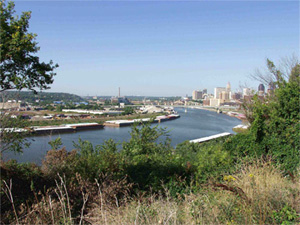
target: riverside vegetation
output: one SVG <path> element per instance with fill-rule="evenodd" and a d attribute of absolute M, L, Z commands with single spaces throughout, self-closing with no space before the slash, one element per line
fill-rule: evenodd
<path fill-rule="evenodd" d="M 300 92 L 299 79 L 300 66 L 298 62 L 293 66 L 288 78 L 284 79 L 283 73 L 269 60 L 268 69 L 276 79 L 274 92 L 266 98 L 255 97 L 244 105 L 251 126 L 248 131 L 229 137 L 202 144 L 184 142 L 172 148 L 167 130 L 148 124 L 132 127 L 130 140 L 119 144 L 109 139 L 102 145 L 93 146 L 90 142 L 79 139 L 71 152 L 61 147 L 60 139 L 50 142 L 51 147 L 40 166 L 30 163 L 20 164 L 15 161 L 1 162 L 1 223 L 54 224 L 226 224 L 299 224 L 300 195 L 299 180 L 300 115 L 299 96 Z"/>

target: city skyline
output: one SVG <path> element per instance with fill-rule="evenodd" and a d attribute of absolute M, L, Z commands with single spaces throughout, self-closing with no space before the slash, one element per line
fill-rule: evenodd
<path fill-rule="evenodd" d="M 30 2 L 16 1 L 16 12 L 32 11 L 29 31 L 38 34 L 37 39 L 41 48 L 40 55 L 41 60 L 47 61 L 51 59 L 60 65 L 53 83 L 49 92 L 67 92 L 82 95 L 117 95 L 117 88 L 121 86 L 123 95 L 160 96 L 180 96 L 191 95 L 193 90 L 207 88 L 209 93 L 213 93 L 214 87 L 223 87 L 229 80 L 234 91 L 245 83 L 250 87 L 255 88 L 260 83 L 249 79 L 249 75 L 253 73 L 256 68 L 264 68 L 266 58 L 279 62 L 280 58 L 299 52 L 299 2 L 82 2 L 40 1 Z"/>

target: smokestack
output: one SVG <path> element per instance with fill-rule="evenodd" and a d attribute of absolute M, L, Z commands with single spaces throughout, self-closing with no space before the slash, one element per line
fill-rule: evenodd
<path fill-rule="evenodd" d="M 120 86 L 119 88 L 119 99 L 120 97 Z"/>

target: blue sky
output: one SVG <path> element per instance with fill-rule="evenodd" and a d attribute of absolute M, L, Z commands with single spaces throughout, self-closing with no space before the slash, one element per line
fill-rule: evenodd
<path fill-rule="evenodd" d="M 32 16 L 30 22 L 30 31 L 38 34 L 37 40 L 41 48 L 39 55 L 42 60 L 47 61 L 51 59 L 60 65 L 50 91 L 68 92 L 83 95 L 117 95 L 119 86 L 123 95 L 170 96 L 191 94 L 193 90 L 207 88 L 212 93 L 214 87 L 226 85 L 229 80 L 235 91 L 242 83 L 255 88 L 259 84 L 248 77 L 258 68 L 264 68 L 266 57 L 278 62 L 280 58 L 294 54 L 299 54 L 299 2 L 285 1 L 227 1 L 223 2 L 215 1 L 191 1 L 187 2 L 175 1 L 151 1 L 147 2 L 125 1 L 15 1 L 17 14 L 23 11 L 32 11 Z"/>

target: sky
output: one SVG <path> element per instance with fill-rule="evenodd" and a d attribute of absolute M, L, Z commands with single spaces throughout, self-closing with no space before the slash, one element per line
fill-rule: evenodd
<path fill-rule="evenodd" d="M 250 75 L 254 73 L 256 69 L 264 69 L 267 57 L 277 63 L 283 57 L 287 57 L 293 54 L 299 55 L 299 1 L 150 1 L 15 1 L 17 15 L 24 11 L 32 11 L 29 31 L 37 34 L 37 42 L 41 48 L 38 54 L 41 60 L 47 62 L 51 59 L 60 66 L 56 71 L 56 75 L 49 91 L 60 92 L 67 92 L 83 96 L 108 95 L 118 95 L 118 87 L 121 87 L 121 95 L 162 96 L 179 96 L 192 95 L 192 91 L 206 88 L 212 94 L 214 87 L 225 87 L 229 81 L 233 90 L 237 90 L 242 85 L 257 88 L 258 82 L 250 79 Z"/>

